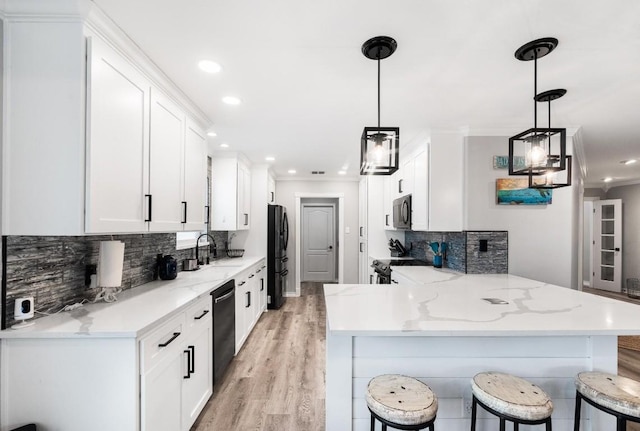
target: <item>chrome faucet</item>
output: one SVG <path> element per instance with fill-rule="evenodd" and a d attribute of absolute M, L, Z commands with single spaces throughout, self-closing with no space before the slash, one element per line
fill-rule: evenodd
<path fill-rule="evenodd" d="M 206 233 L 202 234 L 197 238 L 195 250 L 195 257 L 198 265 L 202 264 L 204 263 L 200 261 L 199 256 L 199 248 L 198 246 L 200 238 L 204 236 L 208 236 L 211 240 L 211 244 L 209 245 L 210 249 L 210 253 L 212 254 L 214 258 L 217 257 L 217 247 L 214 239 L 210 234 Z"/>

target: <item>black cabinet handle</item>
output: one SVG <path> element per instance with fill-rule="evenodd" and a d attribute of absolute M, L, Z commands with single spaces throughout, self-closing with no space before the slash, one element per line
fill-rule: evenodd
<path fill-rule="evenodd" d="M 264 278 L 261 278 L 260 281 L 261 282 L 261 286 L 260 291 L 264 291 Z"/>
<path fill-rule="evenodd" d="M 252 274 L 248 276 L 248 278 L 252 278 L 256 275 L 254 274 Z"/>
<path fill-rule="evenodd" d="M 389 226 L 389 214 L 385 214 L 385 225 L 388 226 Z"/>
<path fill-rule="evenodd" d="M 373 275 L 370 275 L 370 280 L 369 284 L 373 284 Z"/>
<path fill-rule="evenodd" d="M 361 237 L 365 234 L 363 234 L 363 229 L 365 228 L 361 227 L 359 229 L 359 234 Z"/>
<path fill-rule="evenodd" d="M 251 305 L 251 292 L 249 291 L 246 292 L 247 296 L 247 303 L 246 308 L 249 308 Z"/>
<path fill-rule="evenodd" d="M 197 316 L 194 317 L 194 320 L 199 320 L 203 318 L 203 317 L 209 313 L 209 310 L 204 310 L 201 315 Z"/>
<path fill-rule="evenodd" d="M 239 286 L 242 286 L 247 282 L 243 281 L 239 283 Z"/>
<path fill-rule="evenodd" d="M 206 214 L 205 219 L 205 224 L 209 224 L 210 222 L 210 206 L 208 205 L 205 206 L 206 211 L 205 214 Z"/>
<path fill-rule="evenodd" d="M 621 248 L 617 247 L 613 249 L 615 250 L 614 251 L 618 252 L 621 250 L 619 249 Z"/>
<path fill-rule="evenodd" d="M 195 346 L 193 345 L 188 346 L 188 348 L 190 351 L 190 367 L 189 372 L 191 373 L 195 373 Z"/>
<path fill-rule="evenodd" d="M 401 193 L 403 192 L 402 188 L 402 184 L 403 180 L 401 178 L 398 182 L 398 192 Z"/>
<path fill-rule="evenodd" d="M 179 332 L 174 332 L 171 338 L 165 342 L 158 345 L 158 347 L 165 347 L 167 346 L 177 338 L 181 333 Z"/>
<path fill-rule="evenodd" d="M 245 220 L 244 223 L 245 226 L 248 226 L 249 222 L 249 215 L 246 213 L 244 213 Z"/>
<path fill-rule="evenodd" d="M 182 201 L 183 211 L 183 217 L 182 224 L 187 223 L 187 203 L 186 201 Z"/>
<path fill-rule="evenodd" d="M 271 196 L 271 202 L 273 203 L 275 199 L 274 192 L 270 192 Z"/>
<path fill-rule="evenodd" d="M 182 377 L 185 379 L 189 379 L 191 376 L 191 369 L 190 365 L 191 361 L 190 359 L 191 355 L 191 351 L 189 350 L 183 350 L 183 353 L 187 354 L 187 375 Z"/>
<path fill-rule="evenodd" d="M 361 242 L 359 248 L 359 250 L 361 253 L 364 252 L 363 247 L 364 243 Z"/>
<path fill-rule="evenodd" d="M 146 220 L 145 218 L 145 222 L 151 222 L 152 220 L 152 195 L 150 194 L 145 194 L 145 198 L 147 199 L 148 211 L 148 216 Z"/>

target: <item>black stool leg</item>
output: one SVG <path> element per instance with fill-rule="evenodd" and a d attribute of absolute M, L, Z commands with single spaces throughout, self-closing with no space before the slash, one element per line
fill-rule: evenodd
<path fill-rule="evenodd" d="M 375 431 L 375 418 L 372 413 L 371 418 L 371 424 L 370 431 Z"/>
<path fill-rule="evenodd" d="M 500 431 L 504 431 L 506 430 L 505 423 L 505 419 L 501 417 L 500 418 Z"/>
<path fill-rule="evenodd" d="M 626 419 L 622 418 L 623 417 L 618 417 L 617 420 L 617 431 L 626 431 Z"/>
<path fill-rule="evenodd" d="M 387 431 L 387 425 L 384 423 L 382 423 L 382 431 Z"/>
<path fill-rule="evenodd" d="M 519 423 L 515 422 L 514 423 L 514 431 L 519 431 Z"/>
<path fill-rule="evenodd" d="M 579 431 L 580 427 L 581 402 L 581 396 L 577 391 L 576 393 L 575 404 L 574 425 L 574 431 Z"/>
<path fill-rule="evenodd" d="M 549 417 L 546 423 L 546 431 L 552 431 L 552 424 L 551 417 Z"/>
<path fill-rule="evenodd" d="M 475 431 L 476 429 L 476 420 L 477 406 L 477 402 L 475 396 L 473 396 L 472 399 L 472 405 L 471 424 L 471 431 Z"/>

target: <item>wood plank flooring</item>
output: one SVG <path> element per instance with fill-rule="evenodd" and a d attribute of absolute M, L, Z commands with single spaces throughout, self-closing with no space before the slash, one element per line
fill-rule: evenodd
<path fill-rule="evenodd" d="M 263 314 L 239 354 L 232 361 L 223 379 L 214 388 L 214 394 L 190 431 L 276 431 L 302 430 L 309 431 L 325 431 L 325 312 L 322 283 L 303 283 L 300 298 L 289 298 L 281 309 Z M 640 351 L 619 347 L 619 374 L 640 381 Z M 590 289 L 584 289 L 591 293 L 640 304 L 638 300 L 631 300 L 624 295 L 616 295 Z M 628 423 L 626 431 L 640 431 L 640 424 Z"/>
<path fill-rule="evenodd" d="M 232 361 L 222 380 L 214 388 L 214 394 L 190 431 L 300 430 L 323 431 L 325 427 L 325 309 L 321 283 L 302 283 L 300 298 L 288 298 L 280 310 L 270 310 L 262 315 L 240 352 Z"/>

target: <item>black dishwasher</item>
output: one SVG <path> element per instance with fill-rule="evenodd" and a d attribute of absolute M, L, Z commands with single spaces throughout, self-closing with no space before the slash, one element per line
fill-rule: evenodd
<path fill-rule="evenodd" d="M 214 384 L 220 380 L 234 355 L 235 351 L 235 280 L 230 280 L 211 293 L 213 304 L 213 380 Z"/>

